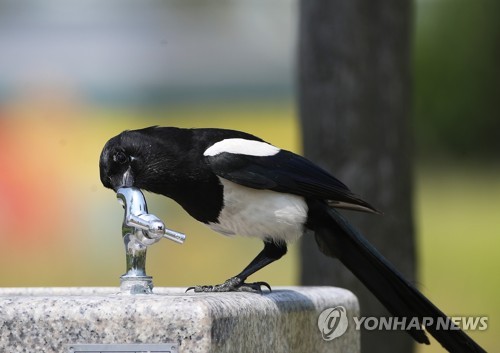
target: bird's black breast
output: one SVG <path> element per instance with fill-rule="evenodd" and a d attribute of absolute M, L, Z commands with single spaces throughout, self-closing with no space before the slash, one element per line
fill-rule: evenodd
<path fill-rule="evenodd" d="M 177 177 L 162 185 L 155 192 L 162 194 L 174 200 L 180 205 L 195 219 L 203 223 L 216 222 L 219 214 L 223 206 L 223 187 L 218 178 L 201 159 L 189 157 L 190 152 L 187 152 L 184 161 L 177 166 L 183 171 Z"/>
<path fill-rule="evenodd" d="M 194 218 L 203 223 L 217 222 L 218 217 L 223 206 L 223 188 L 216 177 L 214 179 L 193 183 L 187 183 L 183 186 L 186 189 L 175 192 L 171 197 L 178 203 Z"/>

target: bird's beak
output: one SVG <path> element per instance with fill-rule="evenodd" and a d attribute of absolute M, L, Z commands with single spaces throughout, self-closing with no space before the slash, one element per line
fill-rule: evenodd
<path fill-rule="evenodd" d="M 117 191 L 117 190 L 123 187 L 130 187 L 134 186 L 134 178 L 130 166 L 124 173 L 122 177 L 121 182 L 117 183 L 113 188 L 116 193 Z"/>

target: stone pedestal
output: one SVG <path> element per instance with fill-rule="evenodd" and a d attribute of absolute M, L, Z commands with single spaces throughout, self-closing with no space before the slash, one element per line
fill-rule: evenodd
<path fill-rule="evenodd" d="M 345 307 L 350 323 L 353 315 L 360 315 L 357 300 L 350 291 L 331 287 L 276 287 L 272 292 L 261 295 L 248 293 L 218 293 L 212 294 L 184 293 L 185 288 L 155 288 L 152 295 L 126 295 L 118 293 L 118 288 L 10 288 L 0 289 L 0 352 L 35 352 L 58 353 L 72 352 L 79 344 L 133 344 L 164 344 L 163 352 L 167 352 L 165 343 L 173 343 L 170 351 L 179 353 L 204 352 L 328 352 L 356 353 L 360 351 L 359 334 L 351 325 L 344 334 L 329 341 L 324 340 L 318 326 L 319 315 L 325 309 L 340 306 Z"/>

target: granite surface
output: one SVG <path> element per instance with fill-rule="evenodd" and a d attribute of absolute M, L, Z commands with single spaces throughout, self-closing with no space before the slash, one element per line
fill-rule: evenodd
<path fill-rule="evenodd" d="M 351 292 L 339 288 L 329 287 L 277 287 L 272 292 L 261 295 L 249 293 L 184 293 L 185 288 L 154 288 L 154 295 L 121 295 L 116 288 L 0 288 L 0 352 L 10 353 L 27 352 L 61 353 L 69 351 L 69 344 L 154 343 L 174 342 L 178 344 L 178 353 L 216 352 L 359 352 L 359 333 L 350 325 L 345 334 L 330 341 L 323 340 L 317 324 L 319 315 L 324 309 L 341 305 L 346 307 L 350 322 L 359 310 L 357 300 Z"/>

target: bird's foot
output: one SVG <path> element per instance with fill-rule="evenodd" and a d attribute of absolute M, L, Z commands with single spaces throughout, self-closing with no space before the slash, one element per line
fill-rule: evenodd
<path fill-rule="evenodd" d="M 241 292 L 262 293 L 261 286 L 267 287 L 271 292 L 271 288 L 269 284 L 265 282 L 246 283 L 241 279 L 237 277 L 232 277 L 224 282 L 224 283 L 212 286 L 211 285 L 195 286 L 190 287 L 185 291 L 187 292 L 190 290 L 194 290 L 194 292 Z"/>

